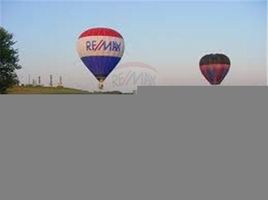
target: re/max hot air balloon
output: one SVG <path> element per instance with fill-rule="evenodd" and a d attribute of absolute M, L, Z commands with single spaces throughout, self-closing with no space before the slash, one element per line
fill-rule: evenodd
<path fill-rule="evenodd" d="M 230 68 L 231 63 L 230 60 L 226 55 L 222 54 L 208 54 L 210 55 L 206 55 L 201 58 L 199 64 L 201 72 L 211 85 L 217 85 L 221 84 L 221 83 L 227 74 Z"/>
<path fill-rule="evenodd" d="M 102 89 L 103 87 L 103 82 L 116 66 L 119 62 L 124 52 L 124 40 L 121 34 L 114 30 L 109 28 L 92 28 L 85 31 L 79 36 L 77 44 L 77 50 L 80 57 L 85 66 L 89 69 L 99 82 L 99 88 Z"/>

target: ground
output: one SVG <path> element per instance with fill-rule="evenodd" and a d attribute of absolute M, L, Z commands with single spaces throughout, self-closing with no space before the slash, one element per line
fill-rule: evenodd
<path fill-rule="evenodd" d="M 85 91 L 77 89 L 61 87 L 51 87 L 33 86 L 16 86 L 8 89 L 8 94 L 124 94 L 118 91 L 102 92 L 95 91 L 93 92 Z"/>

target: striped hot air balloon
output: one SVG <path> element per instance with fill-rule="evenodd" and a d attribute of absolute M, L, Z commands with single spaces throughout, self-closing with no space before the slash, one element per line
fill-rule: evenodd
<path fill-rule="evenodd" d="M 103 82 L 116 66 L 119 62 L 124 52 L 124 40 L 121 34 L 114 30 L 109 28 L 92 28 L 85 31 L 79 36 L 77 44 L 77 50 L 80 57 L 82 61 L 85 65 L 92 73 L 100 83 L 99 87 L 102 89 L 103 87 Z"/>
<path fill-rule="evenodd" d="M 211 85 L 217 85 L 221 84 L 221 83 L 229 71 L 231 63 L 229 58 L 226 55 L 222 54 L 208 54 L 210 55 L 206 55 L 201 58 L 199 64 L 201 72 L 207 80 Z"/>

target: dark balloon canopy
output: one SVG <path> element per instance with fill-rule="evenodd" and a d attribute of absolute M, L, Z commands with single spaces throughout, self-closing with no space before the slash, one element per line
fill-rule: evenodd
<path fill-rule="evenodd" d="M 204 56 L 200 59 L 200 60 L 199 64 L 201 72 L 211 85 L 219 85 L 223 80 L 229 71 L 231 64 L 230 60 L 226 55 L 222 54 L 209 54 Z"/>

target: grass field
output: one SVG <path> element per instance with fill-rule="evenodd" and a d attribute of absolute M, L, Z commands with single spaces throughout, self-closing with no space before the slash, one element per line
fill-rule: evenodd
<path fill-rule="evenodd" d="M 85 91 L 77 89 L 61 87 L 51 87 L 33 86 L 14 86 L 16 87 L 9 88 L 7 92 L 9 93 L 7 94 L 134 94 L 132 93 L 122 93 L 118 91 L 103 92 L 95 91 L 93 92 Z"/>
<path fill-rule="evenodd" d="M 51 87 L 33 86 L 16 86 L 8 89 L 8 94 L 89 94 L 89 92 L 87 91 L 80 90 L 76 89 L 60 87 Z"/>

